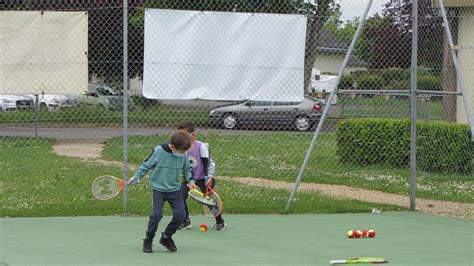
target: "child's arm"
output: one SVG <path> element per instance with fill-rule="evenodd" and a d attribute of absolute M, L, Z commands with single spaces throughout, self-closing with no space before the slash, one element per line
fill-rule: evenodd
<path fill-rule="evenodd" d="M 212 160 L 210 156 L 209 145 L 208 143 L 204 143 L 201 145 L 200 152 L 200 156 L 202 161 L 204 165 L 205 171 L 205 175 L 211 178 L 213 178 L 215 175 L 215 164 L 213 160 Z"/>
<path fill-rule="evenodd" d="M 138 169 L 130 180 L 129 183 L 133 183 L 133 180 L 138 180 L 142 178 L 147 174 L 149 170 L 155 167 L 156 163 L 156 155 L 154 148 L 151 153 L 148 157 L 142 164 Z"/>
<path fill-rule="evenodd" d="M 195 188 L 194 179 L 192 179 L 192 169 L 190 165 L 189 158 L 186 154 L 186 159 L 184 160 L 184 164 L 183 169 L 184 177 L 187 183 L 188 183 L 188 187 L 191 189 L 193 189 Z"/>
<path fill-rule="evenodd" d="M 215 163 L 213 159 L 211 158 L 209 158 L 209 165 L 206 172 L 207 176 L 211 178 L 215 177 Z"/>
<path fill-rule="evenodd" d="M 212 159 L 210 155 L 209 144 L 204 142 L 201 146 L 200 155 L 201 153 L 201 159 L 203 162 L 205 170 L 206 180 L 206 185 L 211 185 L 214 177 L 215 177 L 215 163 Z"/>

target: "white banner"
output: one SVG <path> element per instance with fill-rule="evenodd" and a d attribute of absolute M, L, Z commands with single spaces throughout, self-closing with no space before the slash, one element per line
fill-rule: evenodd
<path fill-rule="evenodd" d="M 145 37 L 143 93 L 145 97 L 155 99 L 195 99 L 218 100 L 272 100 L 299 101 L 303 99 L 304 83 L 304 60 L 306 25 L 306 17 L 301 15 L 286 15 L 276 14 L 212 12 L 146 9 L 145 14 Z"/>
<path fill-rule="evenodd" d="M 88 46 L 88 16 L 86 12 L 10 11 L 0 11 L 0 94 L 34 94 L 43 92 L 47 94 L 67 94 L 82 93 L 87 90 L 88 78 L 88 60 L 87 56 Z"/>

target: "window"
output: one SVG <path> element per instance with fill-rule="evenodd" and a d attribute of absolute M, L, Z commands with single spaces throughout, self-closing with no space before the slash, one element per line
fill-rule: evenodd
<path fill-rule="evenodd" d="M 271 101 L 250 101 L 248 102 L 250 106 L 269 106 L 271 105 Z"/>

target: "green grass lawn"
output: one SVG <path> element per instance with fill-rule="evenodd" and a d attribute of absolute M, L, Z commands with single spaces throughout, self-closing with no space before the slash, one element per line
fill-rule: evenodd
<path fill-rule="evenodd" d="M 311 140 L 313 133 L 281 132 L 266 132 L 262 134 L 249 134 L 215 135 L 197 136 L 201 140 L 210 143 L 211 153 L 216 163 L 217 175 L 248 177 L 256 177 L 293 182 L 298 174 Z M 336 155 L 336 141 L 334 133 L 321 134 L 305 173 L 303 182 L 310 182 L 332 184 L 339 184 L 405 195 L 409 195 L 409 169 L 398 168 L 388 165 L 361 166 L 346 164 L 339 161 Z M 447 175 L 418 172 L 417 185 L 417 196 L 423 198 L 474 203 L 474 177 L 458 174 Z M 140 164 L 148 155 L 153 147 L 162 142 L 167 141 L 168 135 L 158 135 L 145 137 L 130 137 L 129 142 L 129 162 L 135 164 Z M 119 161 L 122 157 L 122 138 L 115 138 L 107 141 L 103 155 L 105 159 Z"/>
<path fill-rule="evenodd" d="M 0 137 L 0 217 L 48 216 L 78 216 L 101 215 L 117 215 L 123 213 L 122 199 L 119 197 L 109 201 L 96 201 L 92 196 L 90 188 L 93 179 L 97 176 L 106 174 L 120 176 L 122 172 L 120 167 L 107 166 L 83 162 L 76 159 L 57 155 L 53 153 L 52 148 L 53 141 L 42 139 Z M 226 213 L 259 214 L 281 213 L 284 209 L 289 195 L 288 191 L 250 186 L 231 182 L 220 181 L 217 188 L 223 198 Z M 299 193 L 295 202 L 292 206 L 291 213 L 331 213 L 368 212 L 373 208 L 382 208 L 386 210 L 405 210 L 397 206 L 371 203 L 352 200 L 331 198 L 317 193 Z M 129 213 L 139 215 L 148 215 L 150 210 L 150 187 L 144 182 L 133 187 L 129 192 Z M 202 207 L 190 201 L 191 213 L 196 214 L 203 214 Z M 114 141 L 108 145 L 108 152 L 113 151 Z M 136 161 L 140 157 L 139 152 L 134 152 Z M 169 214 L 168 207 L 165 212 Z"/>

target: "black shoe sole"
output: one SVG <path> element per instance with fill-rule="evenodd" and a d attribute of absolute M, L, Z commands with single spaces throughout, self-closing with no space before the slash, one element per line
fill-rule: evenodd
<path fill-rule="evenodd" d="M 163 243 L 161 239 L 160 239 L 159 243 L 163 246 L 168 250 L 172 252 L 178 251 L 177 250 L 177 248 L 174 249 L 170 248 Z"/>

